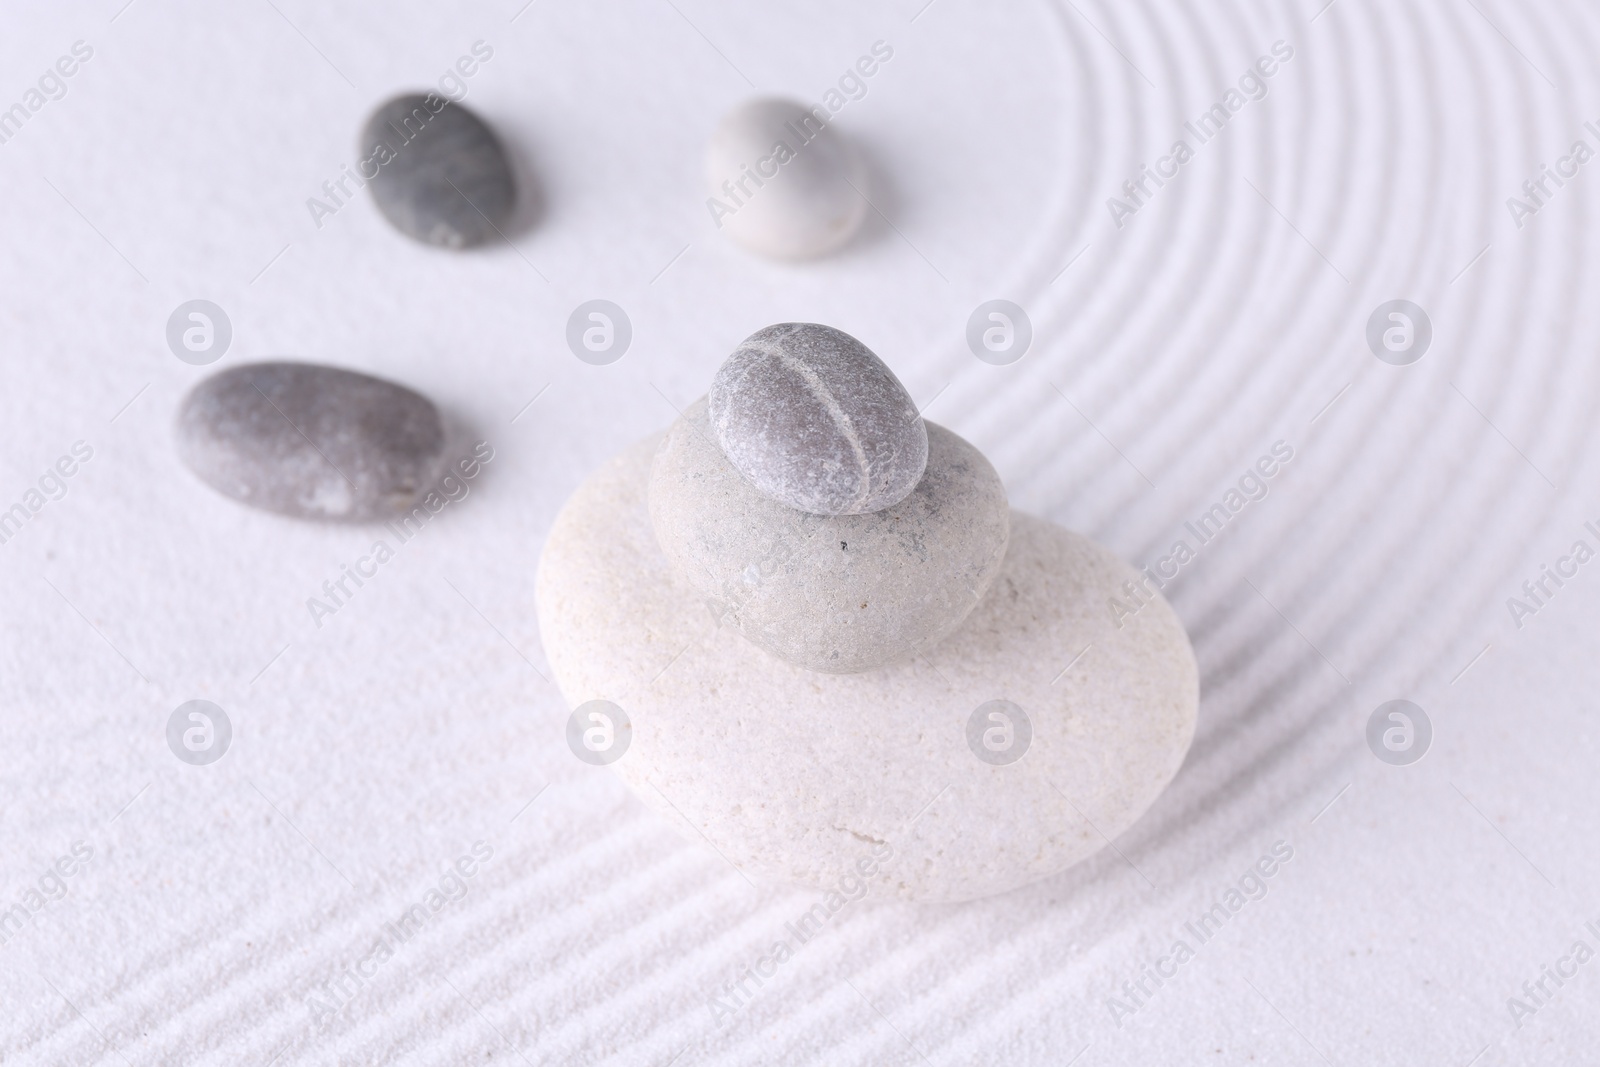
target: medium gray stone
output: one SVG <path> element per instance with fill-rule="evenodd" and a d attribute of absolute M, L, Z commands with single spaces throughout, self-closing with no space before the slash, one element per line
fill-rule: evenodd
<path fill-rule="evenodd" d="M 362 162 L 370 158 L 380 166 L 368 183 L 379 211 L 402 233 L 429 244 L 458 249 L 487 242 L 499 236 L 508 223 L 515 203 L 515 182 L 506 154 L 490 127 L 462 105 L 432 94 L 399 96 L 378 107 L 365 125 L 359 147 Z"/>
<path fill-rule="evenodd" d="M 954 631 L 988 588 L 1005 555 L 1010 523 L 1006 496 L 997 473 L 974 447 L 941 426 L 929 425 L 926 470 L 914 491 L 892 507 L 860 515 L 822 516 L 800 512 L 762 494 L 740 475 L 711 437 L 705 399 L 701 399 L 671 426 L 654 460 L 648 494 L 650 514 L 662 551 L 677 573 L 752 642 L 797 665 L 827 673 L 853 673 L 909 659 Z"/>
<path fill-rule="evenodd" d="M 198 477 L 219 492 L 257 507 L 297 517 L 356 521 L 380 519 L 406 509 L 427 486 L 442 461 L 445 439 L 438 411 L 430 401 L 409 389 L 371 376 L 331 367 L 291 362 L 267 362 L 231 368 L 198 384 L 185 399 L 176 420 L 178 454 Z"/>
<path fill-rule="evenodd" d="M 833 327 L 808 323 L 784 323 L 763 328 L 744 340 L 718 371 L 709 392 L 710 418 L 717 442 L 734 466 L 762 493 L 790 507 L 821 515 L 861 514 L 887 508 L 905 498 L 918 483 L 928 459 L 928 434 L 914 402 L 890 369 L 859 340 Z"/>

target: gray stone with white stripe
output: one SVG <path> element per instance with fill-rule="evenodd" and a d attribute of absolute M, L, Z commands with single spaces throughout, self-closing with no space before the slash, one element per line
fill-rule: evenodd
<path fill-rule="evenodd" d="M 914 402 L 890 369 L 859 340 L 833 327 L 808 323 L 785 323 L 766 327 L 747 338 L 719 369 L 709 393 L 709 419 L 716 440 L 731 463 L 762 494 L 798 510 L 818 515 L 854 515 L 883 510 L 905 499 L 921 480 L 928 458 L 928 433 Z"/>

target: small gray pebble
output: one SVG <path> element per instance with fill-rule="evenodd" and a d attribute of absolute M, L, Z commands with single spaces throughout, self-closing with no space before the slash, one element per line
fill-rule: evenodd
<path fill-rule="evenodd" d="M 855 673 L 906 661 L 952 634 L 988 590 L 1006 554 L 1010 515 L 1005 492 L 997 473 L 976 448 L 950 431 L 929 424 L 927 469 L 912 493 L 893 506 L 869 514 L 824 516 L 799 512 L 761 494 L 730 463 L 710 436 L 706 400 L 699 400 L 672 425 L 653 459 L 646 500 L 657 540 L 671 570 L 707 599 L 714 613 L 759 646 L 796 665 L 826 673 Z"/>
<path fill-rule="evenodd" d="M 913 401 L 895 375 L 871 350 L 850 335 L 826 325 L 787 322 L 765 328 L 749 336 L 719 369 L 709 392 L 710 420 L 717 442 L 737 470 L 764 495 L 799 510 L 820 515 L 864 514 L 893 506 L 911 493 L 922 476 L 928 457 L 928 433 Z"/>
<path fill-rule="evenodd" d="M 218 492 L 254 506 L 296 517 L 358 521 L 379 519 L 403 510 L 424 490 L 439 468 L 444 449 L 444 434 L 437 408 L 423 396 L 386 380 L 337 368 L 294 362 L 265 362 L 228 369 L 198 384 L 185 399 L 177 417 L 176 435 L 180 456 L 195 474 Z"/>
<path fill-rule="evenodd" d="M 506 227 L 515 202 L 515 186 L 510 164 L 498 139 L 482 120 L 458 103 L 431 94 L 398 96 L 379 107 L 367 122 L 358 147 L 363 165 L 370 158 L 379 169 L 368 183 L 380 212 L 401 232 L 429 244 L 459 249 L 493 240 Z"/>

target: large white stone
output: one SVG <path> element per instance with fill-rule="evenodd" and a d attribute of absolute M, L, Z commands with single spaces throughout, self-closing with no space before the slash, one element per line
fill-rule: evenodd
<path fill-rule="evenodd" d="M 660 439 L 652 437 L 608 462 L 574 493 L 552 527 L 539 567 L 536 597 L 544 647 L 565 699 L 574 707 L 590 699 L 614 700 L 632 718 L 632 745 L 612 767 L 653 810 L 754 877 L 836 891 L 875 851 L 868 895 L 926 901 L 955 901 L 998 893 L 1056 873 L 1097 851 L 1145 812 L 1176 772 L 1192 739 L 1198 702 L 1197 667 L 1184 629 L 1164 601 L 1154 600 L 1118 628 L 1106 601 L 1138 573 L 1088 540 L 1025 514 L 1014 513 L 1006 562 L 987 595 L 957 632 L 912 665 L 849 675 L 823 675 L 793 666 L 716 623 L 694 590 L 674 579 L 655 540 L 644 500 L 650 462 Z M 1026 711 L 1034 737 L 1020 761 L 999 767 L 979 759 L 966 741 L 971 714 L 990 700 L 1007 700 Z"/>

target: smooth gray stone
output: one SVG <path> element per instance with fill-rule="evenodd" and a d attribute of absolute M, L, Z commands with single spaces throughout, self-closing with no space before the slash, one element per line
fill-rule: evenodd
<path fill-rule="evenodd" d="M 440 467 L 446 440 L 438 411 L 430 401 L 411 390 L 379 378 L 327 366 L 289 362 L 267 362 L 236 367 L 214 375 L 196 386 L 181 404 L 176 427 L 179 456 L 199 478 L 218 491 L 250 505 L 296 517 L 357 521 L 380 519 L 406 509 L 427 486 Z"/>
<path fill-rule="evenodd" d="M 710 420 L 717 442 L 737 470 L 762 493 L 790 507 L 818 515 L 860 515 L 892 506 L 910 494 L 922 476 L 928 457 L 928 434 L 915 404 L 895 375 L 870 349 L 848 334 L 826 325 L 786 322 L 767 327 L 746 338 L 719 370 L 709 392 Z"/>
<path fill-rule="evenodd" d="M 378 209 L 398 230 L 424 243 L 458 249 L 483 243 L 498 237 L 508 224 L 515 202 L 515 182 L 505 151 L 490 127 L 462 105 L 431 94 L 399 96 L 378 107 L 366 124 L 359 149 L 363 163 L 369 158 L 380 165 L 376 176 L 367 180 Z"/>
<path fill-rule="evenodd" d="M 894 506 L 866 514 L 827 516 L 803 513 L 762 495 L 734 469 L 710 435 L 705 399 L 693 403 L 669 429 L 654 457 L 648 487 L 648 508 L 660 549 L 675 573 L 707 600 L 713 612 L 757 645 L 798 666 L 825 673 L 852 673 L 904 662 L 932 648 L 954 631 L 987 591 L 1006 555 L 1010 513 L 1000 477 L 977 449 L 947 429 L 930 424 L 927 470 L 913 492 Z"/>

